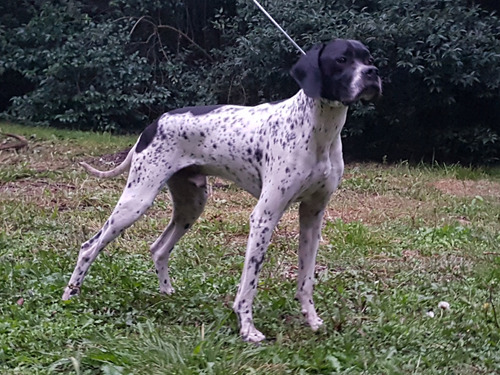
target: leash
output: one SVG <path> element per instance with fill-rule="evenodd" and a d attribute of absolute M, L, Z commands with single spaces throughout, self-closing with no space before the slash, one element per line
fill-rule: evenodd
<path fill-rule="evenodd" d="M 257 0 L 252 0 L 255 4 L 268 18 L 287 38 L 304 56 L 306 54 L 302 48 L 292 39 L 289 35 L 274 19 L 263 7 Z"/>

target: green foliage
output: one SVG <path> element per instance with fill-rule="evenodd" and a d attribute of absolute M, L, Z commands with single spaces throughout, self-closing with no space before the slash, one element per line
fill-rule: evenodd
<path fill-rule="evenodd" d="M 39 14 L 33 17 L 27 25 L 19 28 L 16 34 L 16 41 L 11 41 L 12 53 L 3 64 L 8 69 L 24 72 L 25 77 L 36 83 L 36 89 L 13 99 L 10 113 L 14 118 L 26 121 L 80 129 L 115 130 L 121 127 L 131 128 L 141 122 L 146 121 L 148 112 L 170 96 L 169 90 L 156 86 L 152 78 L 152 69 L 137 52 L 128 53 L 124 47 L 128 42 L 129 22 L 121 21 L 110 23 L 96 23 L 76 10 L 46 3 Z"/>
<path fill-rule="evenodd" d="M 500 42 L 496 36 L 500 30 L 499 18 L 486 13 L 477 7 L 469 7 L 462 1 L 388 1 L 380 1 L 378 12 L 374 18 L 363 14 L 355 33 L 356 37 L 371 35 L 369 43 L 382 68 L 382 75 L 386 81 L 384 97 L 371 121 L 365 121 L 362 143 L 369 141 L 379 155 L 394 157 L 418 158 L 461 161 L 466 163 L 495 162 L 499 160 L 500 109 L 498 105 L 500 84 Z"/>
<path fill-rule="evenodd" d="M 21 121 L 84 129 L 127 131 L 145 126 L 148 121 L 167 110 L 188 105 L 222 103 L 255 104 L 291 96 L 298 88 L 287 72 L 298 57 L 297 51 L 249 0 L 159 1 L 155 0 L 69 1 L 23 2 L 23 8 L 14 0 L 6 0 L 0 7 L 0 83 L 7 88 L 0 95 L 0 109 L 8 107 L 4 115 Z M 384 97 L 376 104 L 354 106 L 344 134 L 347 153 L 353 157 L 391 160 L 402 159 L 472 163 L 494 163 L 500 161 L 500 19 L 467 0 L 400 0 L 282 1 L 269 0 L 263 5 L 303 48 L 338 37 L 359 39 L 368 45 L 374 56 L 384 81 Z M 486 1 L 479 1 L 487 7 L 492 6 Z"/>

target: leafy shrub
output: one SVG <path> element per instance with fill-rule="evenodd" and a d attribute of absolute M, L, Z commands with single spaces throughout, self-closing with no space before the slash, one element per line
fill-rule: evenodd
<path fill-rule="evenodd" d="M 15 91 L 8 113 L 17 120 L 80 128 L 123 131 L 144 127 L 146 122 L 165 110 L 195 104 L 231 103 L 252 105 L 293 95 L 299 89 L 287 72 L 300 55 L 294 48 L 251 2 L 244 0 L 210 0 L 170 1 L 167 5 L 156 0 L 70 1 L 49 1 L 40 6 L 29 5 L 21 12 L 16 1 L 6 0 L 0 20 L 9 28 L 0 28 L 0 83 L 7 82 L 9 77 L 24 77 L 24 96 Z M 492 163 L 500 160 L 500 19 L 467 0 L 397 0 L 281 1 L 269 0 L 263 5 L 303 48 L 338 37 L 360 39 L 372 50 L 384 81 L 384 97 L 376 104 L 354 106 L 344 133 L 347 153 L 356 158 L 461 161 L 465 163 Z"/>
<path fill-rule="evenodd" d="M 376 55 L 388 62 L 383 68 L 383 74 L 386 80 L 385 96 L 371 129 L 365 133 L 365 138 L 384 145 L 377 150 L 393 157 L 436 158 L 443 160 L 460 160 L 466 162 L 493 162 L 499 160 L 498 135 L 500 131 L 499 91 L 500 85 L 500 42 L 498 38 L 500 23 L 497 17 L 484 13 L 479 7 L 467 7 L 464 1 L 413 1 L 403 2 L 388 0 L 379 3 L 385 7 L 379 10 L 379 18 L 360 20 L 360 29 L 356 36 L 377 35 L 369 41 Z M 482 136 L 480 141 L 474 139 L 464 140 L 459 137 L 452 139 L 451 135 L 477 134 L 480 129 Z"/>
<path fill-rule="evenodd" d="M 148 113 L 170 96 L 170 91 L 155 85 L 152 79 L 152 68 L 137 52 L 127 53 L 123 46 L 127 44 L 130 26 L 127 22 L 95 23 L 88 17 L 77 12 L 72 13 L 69 7 L 56 6 L 46 3 L 39 15 L 34 16 L 27 25 L 18 29 L 15 42 L 11 42 L 10 55 L 3 64 L 8 69 L 23 72 L 24 76 L 36 84 L 36 88 L 24 95 L 13 98 L 10 113 L 16 120 L 30 122 L 82 129 L 115 130 L 121 127 L 131 128 L 138 123 L 146 121 Z"/>

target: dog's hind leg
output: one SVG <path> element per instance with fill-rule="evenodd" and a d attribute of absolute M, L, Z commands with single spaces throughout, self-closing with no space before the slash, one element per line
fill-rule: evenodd
<path fill-rule="evenodd" d="M 154 199 L 163 186 L 165 179 L 161 177 L 169 174 L 153 173 L 148 174 L 149 178 L 142 178 L 132 169 L 128 178 L 127 184 L 120 198 L 111 215 L 102 228 L 96 235 L 82 245 L 78 257 L 77 263 L 69 282 L 63 294 L 63 300 L 67 300 L 72 296 L 78 294 L 84 279 L 91 265 L 103 248 L 141 217 L 153 203 Z"/>
<path fill-rule="evenodd" d="M 174 292 L 169 275 L 168 263 L 170 255 L 179 239 L 185 234 L 201 214 L 205 206 L 207 198 L 207 182 L 205 176 L 192 171 L 189 167 L 178 172 L 171 177 L 167 183 L 169 188 L 173 203 L 173 212 L 171 220 L 164 232 L 158 238 L 153 244 L 150 249 L 155 266 L 159 281 L 160 293 L 171 294 Z"/>
<path fill-rule="evenodd" d="M 299 248 L 299 267 L 297 285 L 297 292 L 295 298 L 301 303 L 301 310 L 306 320 L 313 330 L 317 330 L 323 323 L 322 319 L 318 316 L 315 308 L 313 299 L 314 277 L 314 272 L 317 252 L 321 235 L 321 227 L 325 206 L 322 202 L 321 198 L 312 202 L 302 202 L 299 208 L 300 231 Z"/>

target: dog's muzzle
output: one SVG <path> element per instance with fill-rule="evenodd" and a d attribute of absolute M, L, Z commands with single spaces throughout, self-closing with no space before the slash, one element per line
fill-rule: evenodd
<path fill-rule="evenodd" d="M 341 102 L 345 105 L 350 105 L 360 100 L 369 101 L 373 101 L 382 95 L 382 85 L 378 69 L 374 66 L 365 66 L 365 67 L 358 69 L 353 80 L 351 92 L 351 97 L 348 99 Z"/>
<path fill-rule="evenodd" d="M 378 68 L 371 66 L 366 68 L 361 72 L 362 80 L 362 89 L 358 95 L 359 99 L 368 100 L 373 100 L 381 96 L 382 92 L 382 87 L 381 80 L 379 74 Z"/>

